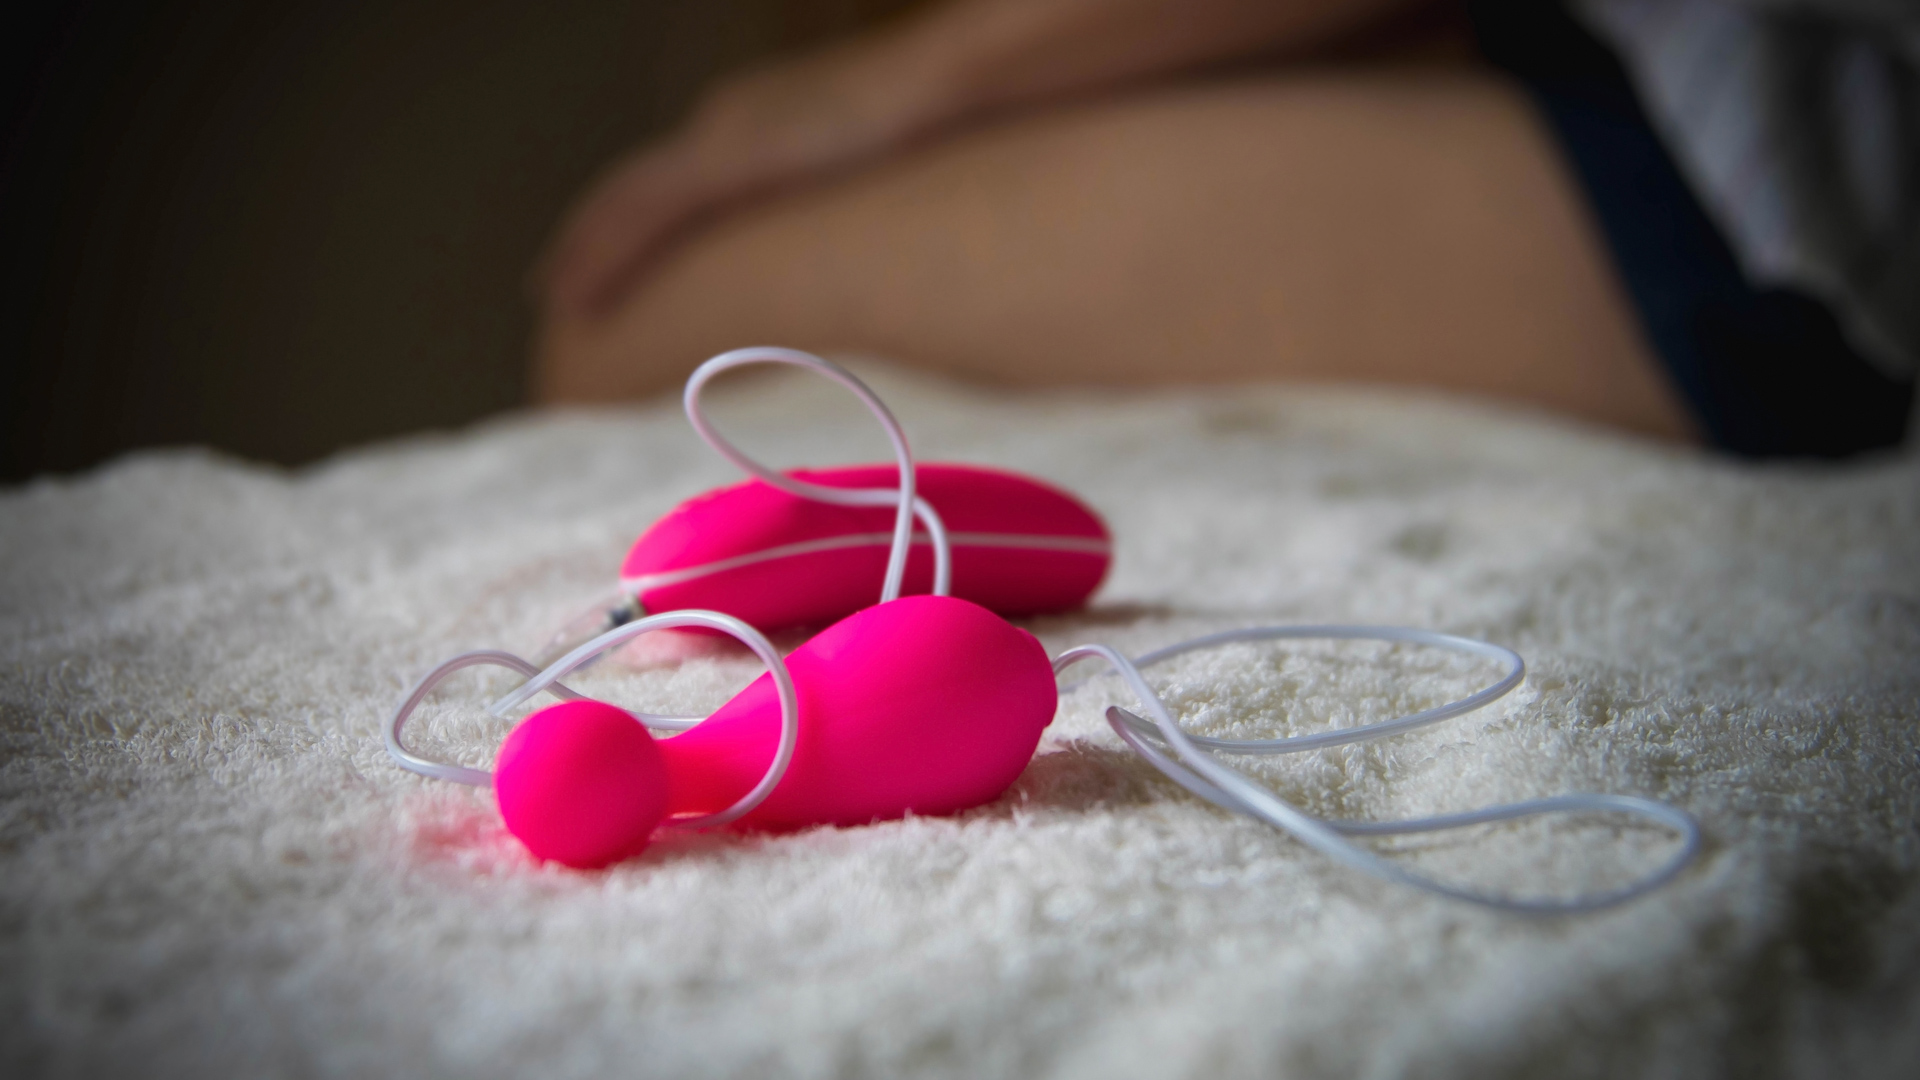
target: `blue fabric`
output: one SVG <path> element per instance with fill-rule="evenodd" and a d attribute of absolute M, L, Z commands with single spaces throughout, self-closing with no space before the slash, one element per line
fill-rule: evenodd
<path fill-rule="evenodd" d="M 1526 86 L 1583 187 L 1649 340 L 1712 443 L 1729 452 L 1750 457 L 1838 457 L 1897 445 L 1904 436 L 1914 397 L 1914 381 L 1889 377 L 1853 350 L 1832 312 L 1816 299 L 1795 290 L 1757 287 L 1747 280 L 1728 244 L 1709 218 L 1650 125 L 1617 58 L 1557 4 L 1538 0 L 1470 0 L 1467 7 L 1483 55 Z"/>

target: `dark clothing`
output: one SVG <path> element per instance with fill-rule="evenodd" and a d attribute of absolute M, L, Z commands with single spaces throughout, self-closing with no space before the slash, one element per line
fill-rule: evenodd
<path fill-rule="evenodd" d="M 1914 398 L 1914 380 L 1888 374 L 1855 351 L 1829 307 L 1797 289 L 1754 286 L 1656 134 L 1618 58 L 1558 5 L 1540 0 L 1470 0 L 1468 7 L 1480 48 L 1489 62 L 1517 79 L 1533 97 L 1585 193 L 1649 340 L 1710 441 L 1727 452 L 1750 457 L 1838 457 L 1894 446 L 1903 441 Z"/>

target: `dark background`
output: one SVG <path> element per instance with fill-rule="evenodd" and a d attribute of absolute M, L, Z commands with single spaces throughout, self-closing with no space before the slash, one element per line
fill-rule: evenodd
<path fill-rule="evenodd" d="M 0 481 L 82 468 L 137 446 L 194 443 L 291 465 L 379 436 L 467 421 L 523 401 L 532 312 L 522 281 L 550 226 L 601 164 L 679 117 L 714 74 L 888 18 L 913 0 L 557 0 L 553 2 L 148 0 L 19 4 L 0 17 L 0 106 L 6 134 L 0 187 Z"/>

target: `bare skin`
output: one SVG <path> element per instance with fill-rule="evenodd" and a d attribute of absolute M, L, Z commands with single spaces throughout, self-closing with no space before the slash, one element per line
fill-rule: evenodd
<path fill-rule="evenodd" d="M 537 362 L 538 395 L 553 402 L 632 396 L 666 389 L 707 355 L 747 343 L 864 351 L 1004 384 L 1148 384 L 1257 378 L 1422 385 L 1489 396 L 1665 438 L 1688 438 L 1691 426 L 1649 353 L 1573 184 L 1525 100 L 1499 80 L 1470 68 L 1369 65 L 1143 87 L 991 118 L 774 187 L 756 199 L 735 201 L 625 249 L 630 268 L 598 303 L 550 301 Z"/>

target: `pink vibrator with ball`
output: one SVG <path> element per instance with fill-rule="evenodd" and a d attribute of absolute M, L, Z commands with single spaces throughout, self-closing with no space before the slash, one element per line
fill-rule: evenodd
<path fill-rule="evenodd" d="M 792 757 L 776 788 L 738 822 L 780 831 L 820 824 L 855 825 L 912 814 L 949 814 L 994 800 L 1028 764 L 1057 706 L 1052 664 L 1038 640 L 975 603 L 953 597 L 908 596 L 859 611 L 823 631 L 784 659 L 798 696 L 799 726 Z M 534 855 L 584 869 L 606 865 L 638 853 L 663 820 L 711 814 L 737 802 L 767 773 L 781 736 L 781 709 L 770 674 L 761 676 L 694 729 L 657 741 L 628 712 L 581 699 L 547 707 L 521 721 L 500 750 L 492 782 L 506 826 Z"/>

